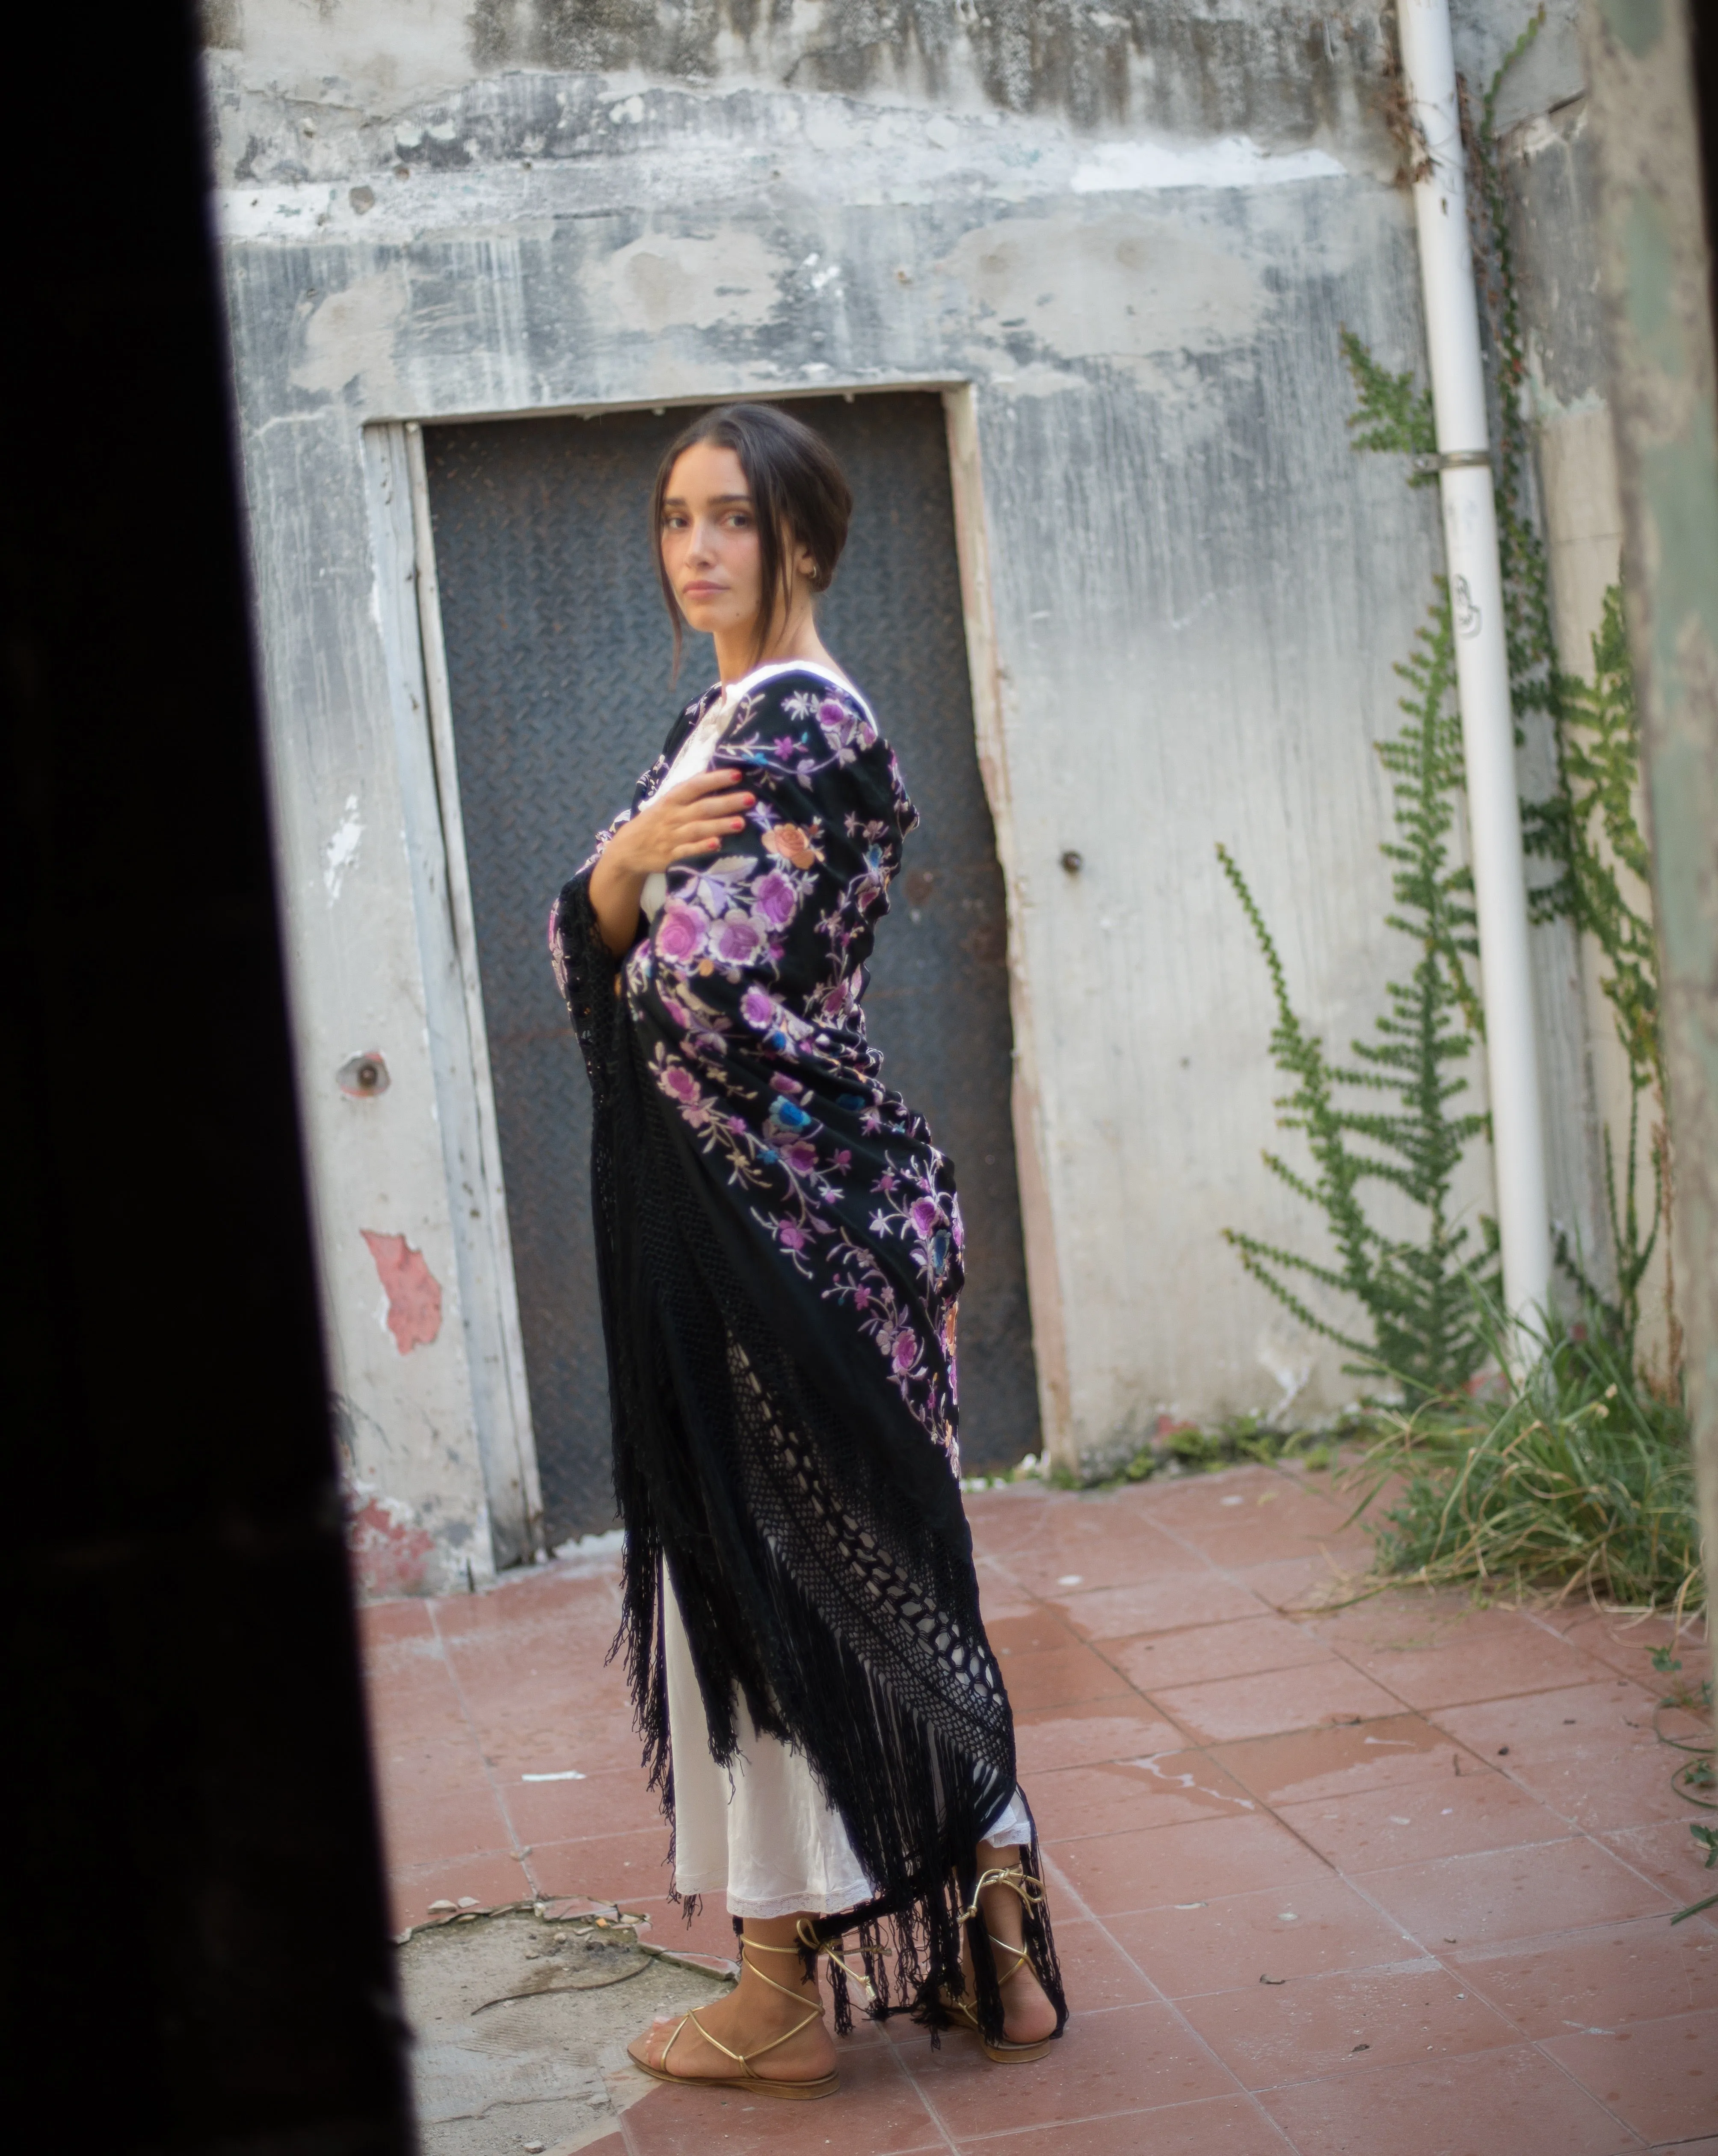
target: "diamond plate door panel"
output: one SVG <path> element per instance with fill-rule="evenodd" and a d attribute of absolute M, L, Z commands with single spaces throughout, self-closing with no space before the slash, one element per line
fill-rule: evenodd
<path fill-rule="evenodd" d="M 673 711 L 713 670 L 707 643 L 693 637 L 679 690 L 670 685 L 671 644 L 644 524 L 656 459 L 687 415 L 676 411 L 427 427 L 424 434 L 464 826 L 532 1416 L 551 1540 L 611 1523 L 606 1391 L 588 1199 L 589 1098 L 583 1069 L 546 961 L 544 928 L 549 901 L 659 747 Z M 872 700 L 923 816 L 881 935 L 867 1009 L 892 1082 L 923 1109 L 958 1170 L 969 1235 L 969 1284 L 960 1312 L 963 1448 L 970 1468 L 1011 1463 L 1037 1445 L 1036 1389 L 1010 1119 L 1011 1047 L 1001 880 L 976 762 L 940 399 L 908 393 L 795 404 L 842 457 L 857 497 L 853 538 L 821 618 L 826 642 Z"/>

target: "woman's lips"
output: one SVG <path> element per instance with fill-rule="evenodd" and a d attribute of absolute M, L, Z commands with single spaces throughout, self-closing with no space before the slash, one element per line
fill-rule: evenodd
<path fill-rule="evenodd" d="M 718 583 L 700 582 L 690 583 L 684 588 L 684 597 L 692 599 L 712 598 L 721 595 L 726 588 Z"/>

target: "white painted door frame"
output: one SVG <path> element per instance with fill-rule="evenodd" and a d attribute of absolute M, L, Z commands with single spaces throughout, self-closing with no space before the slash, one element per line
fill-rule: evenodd
<path fill-rule="evenodd" d="M 532 1559 L 543 1548 L 543 1507 L 517 1301 L 462 822 L 421 428 L 417 422 L 383 422 L 363 430 L 377 562 L 378 600 L 388 669 L 440 1131 L 447 1182 L 477 1436 L 497 1567 Z"/>

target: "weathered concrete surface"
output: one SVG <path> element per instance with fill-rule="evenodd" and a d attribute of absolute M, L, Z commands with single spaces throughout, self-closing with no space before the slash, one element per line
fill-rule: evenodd
<path fill-rule="evenodd" d="M 1553 622 L 1559 663 L 1568 673 L 1590 680 L 1605 593 L 1620 577 L 1623 516 L 1617 474 L 1600 295 L 1593 140 L 1583 78 L 1575 95 L 1521 121 L 1503 137 L 1503 151 L 1528 369 L 1527 398 L 1536 449 L 1540 505 L 1548 555 Z M 1603 1189 L 1602 1132 L 1607 1130 L 1620 1170 L 1630 1111 L 1630 1071 L 1601 982 L 1605 970 L 1597 945 L 1561 923 L 1539 930 L 1543 988 L 1561 977 L 1568 985 L 1556 1014 L 1546 1014 L 1544 1030 L 1552 1054 L 1566 1060 L 1561 1098 L 1587 1112 L 1567 1114 L 1550 1134 L 1553 1148 L 1581 1150 L 1582 1166 L 1565 1165 L 1561 1185 L 1593 1193 L 1592 1212 L 1568 1221 L 1595 1278 L 1615 1278 L 1608 1219 L 1598 1197 Z M 1668 1348 L 1669 1247 L 1664 1238 L 1641 1288 L 1643 1353 L 1662 1368 Z M 1527 788 L 1549 788 L 1554 772 L 1546 743 L 1535 758 Z M 1649 1199 L 1651 1119 L 1642 1132 L 1639 1171 Z M 1633 904 L 1649 913 L 1651 895 L 1643 886 L 1630 892 Z"/>
<path fill-rule="evenodd" d="M 670 81 L 653 11 L 466 13 L 252 0 L 209 56 L 234 340 L 335 1338 L 361 1476 L 401 1502 L 440 1552 L 506 1495 L 479 1454 L 457 1292 L 466 1206 L 450 1202 L 436 1131 L 436 963 L 414 894 L 404 756 L 414 716 L 396 649 L 400 568 L 363 446 L 378 422 L 932 382 L 971 385 L 1000 711 L 998 824 L 1022 1007 L 1023 1185 L 1044 1190 L 1066 1340 L 1067 1401 L 1046 1396 L 1047 1431 L 1064 1459 L 1131 1446 L 1159 1416 L 1337 1405 L 1353 1383 L 1237 1270 L 1216 1231 L 1227 1224 L 1304 1246 L 1317 1228 L 1259 1163 L 1274 1133 L 1268 981 L 1212 853 L 1232 846 L 1277 932 L 1300 1007 L 1333 1043 L 1366 1030 L 1403 958 L 1384 929 L 1388 794 L 1371 745 L 1399 725 L 1394 667 L 1423 619 L 1438 557 L 1434 509 L 1386 460 L 1352 454 L 1337 331 L 1351 326 L 1394 367 L 1421 362 L 1412 235 L 1386 119 L 1381 15 L 1250 3 L 1083 8 L 682 8 L 673 19 L 713 39 Z M 438 1338 L 401 1357 L 386 1328 L 364 1230 L 407 1237 L 447 1298 Z M 1043 30 L 1041 72 L 1016 95 L 983 55 L 1028 20 Z M 351 1101 L 332 1083 L 342 1059 L 378 1045 L 395 1078 L 385 1098 Z M 1591 1217 L 1578 1147 L 1554 1196 L 1563 1217 Z M 1484 55 L 1529 10 L 1471 9 Z M 553 24 L 599 19 L 620 44 L 547 44 Z M 327 886 L 354 803 L 365 836 Z M 1489 1174 L 1476 1160 L 1463 1200 L 1484 1205 Z M 1078 57 L 1126 48 L 1119 73 Z"/>
<path fill-rule="evenodd" d="M 685 2013 L 724 1994 L 728 1980 L 644 1950 L 630 1927 L 599 1928 L 594 1918 L 548 1902 L 434 1922 L 414 1929 L 399 1950 L 401 1988 L 411 2031 L 414 2102 L 424 2156 L 512 2156 L 533 2143 L 564 2156 L 614 2131 L 619 2114 L 654 2086 L 625 2061 L 625 2045 L 656 2016 Z"/>
<path fill-rule="evenodd" d="M 1687 1346 L 1686 1383 L 1694 1424 L 1709 1586 L 1718 1581 L 1718 364 L 1715 364 L 1710 276 L 1687 13 L 1680 0 L 1597 0 L 1582 23 L 1598 151 L 1601 260 L 1628 566 L 1628 603 L 1647 770 L 1676 1183 L 1674 1246 Z"/>

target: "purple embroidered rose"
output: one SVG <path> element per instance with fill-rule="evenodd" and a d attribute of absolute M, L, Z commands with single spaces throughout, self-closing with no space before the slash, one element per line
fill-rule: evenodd
<path fill-rule="evenodd" d="M 656 924 L 656 938 L 658 952 L 671 963 L 682 963 L 697 957 L 703 947 L 707 925 L 700 913 L 678 899 L 669 899 L 662 908 Z"/>
<path fill-rule="evenodd" d="M 892 1352 L 892 1366 L 898 1373 L 904 1374 L 910 1371 L 918 1357 L 919 1348 L 918 1337 L 911 1328 L 903 1328 L 894 1339 Z"/>
<path fill-rule="evenodd" d="M 792 884 L 779 871 L 771 871 L 753 886 L 753 896 L 758 907 L 769 921 L 777 926 L 784 926 L 791 920 L 795 908 L 795 895 Z"/>
<path fill-rule="evenodd" d="M 760 1029 L 767 1028 L 774 1022 L 775 1007 L 773 998 L 761 988 L 754 984 L 747 988 L 741 1002 L 742 1014 L 748 1024 Z"/>
<path fill-rule="evenodd" d="M 915 1233 L 922 1239 L 930 1235 L 939 1223 L 939 1209 L 935 1200 L 921 1197 L 909 1209 L 909 1219 Z"/>
<path fill-rule="evenodd" d="M 753 916 L 733 912 L 714 924 L 709 940 L 712 954 L 722 963 L 732 965 L 746 965 L 755 962 L 765 947 L 766 934 L 761 924 Z"/>
<path fill-rule="evenodd" d="M 695 1104 L 700 1097 L 698 1086 L 693 1075 L 683 1067 L 676 1064 L 665 1062 L 660 1066 L 661 1084 L 665 1091 L 683 1105 Z"/>
<path fill-rule="evenodd" d="M 806 1247 L 808 1239 L 805 1230 L 792 1220 L 783 1220 L 777 1224 L 778 1238 L 784 1248 L 796 1252 Z"/>
<path fill-rule="evenodd" d="M 806 1141 L 798 1141 L 782 1149 L 781 1157 L 793 1170 L 802 1174 L 815 1173 L 817 1164 L 817 1153 L 815 1145 Z"/>

